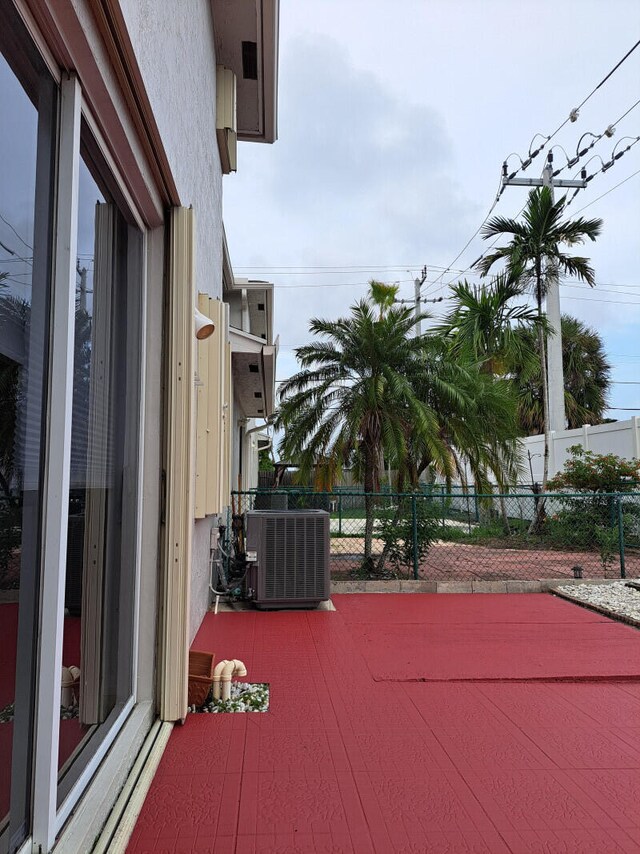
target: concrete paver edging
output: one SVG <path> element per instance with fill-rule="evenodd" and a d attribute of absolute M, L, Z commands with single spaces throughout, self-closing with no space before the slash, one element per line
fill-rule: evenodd
<path fill-rule="evenodd" d="M 535 593 L 548 592 L 570 581 L 566 577 L 557 579 L 486 581 L 482 580 L 462 581 L 437 581 L 396 579 L 374 580 L 331 580 L 331 594 L 350 593 Z M 614 583 L 617 579 L 592 578 L 594 579 L 581 579 L 581 583 L 596 584 Z"/>

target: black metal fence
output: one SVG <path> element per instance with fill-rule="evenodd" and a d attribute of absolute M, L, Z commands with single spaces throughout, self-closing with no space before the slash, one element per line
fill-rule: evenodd
<path fill-rule="evenodd" d="M 291 488 L 233 493 L 233 513 L 239 514 L 251 509 L 288 510 L 323 509 L 331 514 L 331 569 L 334 579 L 400 577 L 433 580 L 527 580 L 548 578 L 601 577 L 610 578 L 640 575 L 640 492 L 607 494 L 557 494 L 539 495 L 523 491 L 502 495 L 465 492 L 446 493 L 434 488 L 415 493 L 367 493 L 342 489 L 331 492 L 315 492 L 309 489 Z"/>

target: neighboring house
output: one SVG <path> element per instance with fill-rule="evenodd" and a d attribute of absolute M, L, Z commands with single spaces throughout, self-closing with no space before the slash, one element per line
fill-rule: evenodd
<path fill-rule="evenodd" d="M 273 340 L 273 287 L 271 283 L 236 278 L 224 297 L 230 308 L 230 332 L 234 389 L 234 433 L 232 475 L 232 488 L 241 491 L 257 488 L 258 484 L 258 440 L 264 427 L 264 422 L 273 415 L 275 400 L 275 367 L 279 340 Z"/>
<path fill-rule="evenodd" d="M 157 720 L 176 721 L 186 717 L 187 651 L 209 604 L 209 566 L 219 524 L 227 518 L 231 488 L 255 486 L 259 428 L 273 411 L 277 345 L 273 338 L 273 286 L 234 278 L 222 224 L 223 175 L 243 166 L 235 141 L 274 142 L 277 133 L 278 0 L 0 0 L 0 852 L 89 851 L 143 745 L 151 746 Z M 196 340 L 196 308 L 213 322 L 210 338 Z"/>

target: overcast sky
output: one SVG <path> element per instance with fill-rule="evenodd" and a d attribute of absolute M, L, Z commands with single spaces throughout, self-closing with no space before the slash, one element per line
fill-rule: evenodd
<path fill-rule="evenodd" d="M 635 0 L 517 0 L 317 0 L 313 3 L 281 0 L 280 36 L 279 139 L 273 146 L 241 144 L 237 174 L 224 179 L 225 221 L 235 275 L 269 279 L 275 283 L 275 329 L 280 335 L 279 380 L 296 370 L 291 348 L 306 341 L 311 316 L 339 317 L 366 291 L 368 278 L 400 282 L 402 296 L 413 297 L 413 278 L 427 265 L 426 296 L 443 294 L 442 286 L 478 258 L 485 245 L 478 235 L 455 263 L 451 263 L 484 219 L 498 188 L 502 161 L 513 151 L 525 159 L 534 133 L 551 134 L 640 38 L 640 4 Z M 640 385 L 623 384 L 640 380 L 640 173 L 598 201 L 598 197 L 640 169 L 640 142 L 576 196 L 567 213 L 603 218 L 602 238 L 585 248 L 596 269 L 597 289 L 567 284 L 561 288 L 562 309 L 599 329 L 614 367 L 611 407 L 640 407 Z M 599 134 L 640 99 L 640 46 L 582 108 L 578 122 L 568 124 L 552 139 L 573 157 L 580 137 L 587 132 Z M 572 177 L 584 162 L 592 174 L 609 158 L 616 143 L 618 152 L 640 135 L 640 104 L 621 121 L 612 140 L 604 139 L 574 168 L 558 177 Z M 507 187 L 494 213 L 515 217 L 526 200 L 526 190 Z M 541 154 L 524 176 L 539 177 L 544 162 Z M 555 167 L 567 162 L 561 148 L 553 148 Z M 622 419 L 635 413 L 612 408 L 610 415 Z"/>

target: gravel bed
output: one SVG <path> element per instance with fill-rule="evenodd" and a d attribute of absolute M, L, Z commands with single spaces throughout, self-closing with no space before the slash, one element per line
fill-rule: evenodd
<path fill-rule="evenodd" d="M 630 621 L 640 626 L 640 590 L 636 587 L 629 587 L 625 581 L 617 581 L 609 584 L 567 584 L 556 587 L 554 591 L 565 594 L 573 599 L 603 611 L 608 614 L 615 615 Z"/>
<path fill-rule="evenodd" d="M 77 704 L 70 705 L 72 706 L 66 707 L 61 705 L 60 710 L 60 716 L 61 720 L 67 720 L 79 718 L 79 708 Z M 0 710 L 0 724 L 13 722 L 15 713 L 15 708 L 14 703 L 11 703 Z"/>
<path fill-rule="evenodd" d="M 231 682 L 231 699 L 227 701 L 213 700 L 210 694 L 204 705 L 199 707 L 193 706 L 189 707 L 189 713 L 231 713 L 254 712 L 267 712 L 269 705 L 269 685 L 265 683 L 253 683 Z"/>

